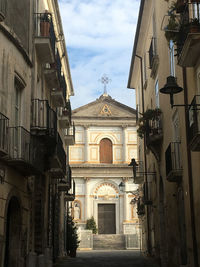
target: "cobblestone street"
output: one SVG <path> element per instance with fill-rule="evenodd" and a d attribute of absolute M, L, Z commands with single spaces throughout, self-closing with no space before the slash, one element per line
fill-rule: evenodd
<path fill-rule="evenodd" d="M 84 267 L 88 266 L 95 267 L 157 267 L 160 265 L 155 264 L 152 259 L 147 259 L 142 256 L 141 255 L 139 251 L 128 251 L 125 250 L 121 251 L 96 251 L 84 252 L 82 251 L 77 253 L 77 257 L 75 258 L 65 258 L 61 260 L 56 264 L 55 263 L 54 267 L 74 266 L 72 267 Z"/>

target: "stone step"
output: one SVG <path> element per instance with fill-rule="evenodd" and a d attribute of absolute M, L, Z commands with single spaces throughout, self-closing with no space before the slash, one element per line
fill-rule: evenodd
<path fill-rule="evenodd" d="M 103 234 L 99 235 L 94 235 L 93 238 L 93 249 L 96 250 L 104 249 L 111 250 L 121 250 L 125 249 L 125 237 L 124 235 L 116 234 L 109 234 L 111 235 L 104 234 L 106 235 Z"/>

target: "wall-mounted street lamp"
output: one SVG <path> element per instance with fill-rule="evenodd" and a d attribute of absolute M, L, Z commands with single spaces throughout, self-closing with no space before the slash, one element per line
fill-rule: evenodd
<path fill-rule="evenodd" d="M 138 165 L 138 163 L 134 160 L 136 159 L 132 158 L 131 161 L 128 166 L 132 166 L 133 168 L 133 177 L 136 178 L 136 173 L 137 169 L 136 169 Z"/>
<path fill-rule="evenodd" d="M 169 94 L 170 96 L 170 100 L 171 108 L 173 108 L 175 106 L 186 106 L 184 105 L 174 105 L 173 95 L 181 92 L 182 90 L 183 92 L 183 88 L 178 85 L 176 81 L 176 78 L 173 76 L 168 76 L 167 78 L 167 82 L 164 86 L 164 87 L 160 89 L 160 92 L 164 94 Z"/>

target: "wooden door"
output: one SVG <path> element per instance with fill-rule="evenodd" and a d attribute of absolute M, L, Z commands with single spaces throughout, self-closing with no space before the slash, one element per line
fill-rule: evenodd
<path fill-rule="evenodd" d="M 116 234 L 116 227 L 115 210 L 115 204 L 98 204 L 98 233 L 101 234 Z"/>
<path fill-rule="evenodd" d="M 112 142 L 107 138 L 105 138 L 100 141 L 100 163 L 112 163 Z"/>

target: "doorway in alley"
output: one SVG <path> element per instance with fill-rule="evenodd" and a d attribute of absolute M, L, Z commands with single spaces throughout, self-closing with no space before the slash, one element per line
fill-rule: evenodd
<path fill-rule="evenodd" d="M 98 233 L 101 234 L 116 234 L 116 223 L 115 208 L 115 204 L 98 204 Z"/>
<path fill-rule="evenodd" d="M 21 212 L 20 204 L 17 198 L 18 197 L 12 197 L 9 203 L 7 211 L 6 226 L 6 237 L 5 250 L 5 254 L 4 267 L 9 267 L 20 266 L 19 259 L 20 261 L 21 241 L 21 227 L 22 223 Z"/>

